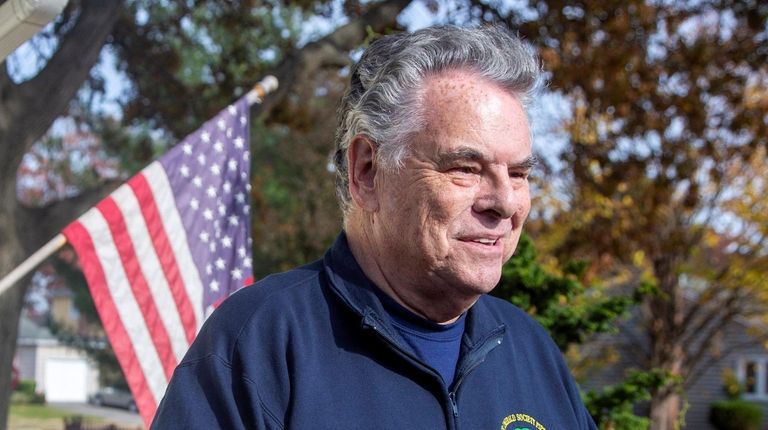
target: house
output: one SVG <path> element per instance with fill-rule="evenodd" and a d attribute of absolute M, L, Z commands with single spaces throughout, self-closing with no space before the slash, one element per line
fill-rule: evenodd
<path fill-rule="evenodd" d="M 35 380 L 37 391 L 45 393 L 46 402 L 86 402 L 89 395 L 98 390 L 98 369 L 82 351 L 63 344 L 44 326 L 32 320 L 26 313 L 22 313 L 19 328 L 16 352 L 14 360 L 20 379 Z M 59 318 L 66 321 L 66 316 L 72 316 L 71 299 L 64 294 L 53 298 L 53 309 L 64 313 Z"/>
<path fill-rule="evenodd" d="M 744 321 L 736 321 L 728 325 L 722 333 L 714 339 L 707 355 L 692 372 L 691 376 L 684 386 L 685 417 L 683 429 L 716 430 L 709 420 L 710 406 L 715 402 L 728 398 L 724 388 L 724 376 L 730 372 L 737 377 L 743 389 L 742 399 L 756 403 L 763 408 L 763 422 L 761 428 L 768 426 L 768 350 L 763 339 L 752 333 L 750 325 Z M 582 388 L 586 390 L 599 390 L 603 387 L 617 383 L 622 380 L 626 370 L 642 366 L 636 359 L 642 355 L 630 340 L 642 338 L 631 320 L 621 325 L 619 334 L 599 336 L 584 349 L 591 350 L 590 355 L 604 354 L 607 348 L 615 351 L 617 359 L 611 363 L 601 365 L 587 371 L 583 376 Z"/>

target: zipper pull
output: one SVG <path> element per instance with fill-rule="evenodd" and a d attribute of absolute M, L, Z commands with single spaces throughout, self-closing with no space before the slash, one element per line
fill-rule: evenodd
<path fill-rule="evenodd" d="M 455 392 L 450 392 L 449 394 L 449 398 L 454 418 L 454 420 L 458 420 L 458 410 L 455 398 Z"/>

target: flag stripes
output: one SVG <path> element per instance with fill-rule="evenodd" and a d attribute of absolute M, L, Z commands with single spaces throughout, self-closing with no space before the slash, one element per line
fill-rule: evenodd
<path fill-rule="evenodd" d="M 211 309 L 251 279 L 249 201 L 248 105 L 244 99 L 220 113 L 158 160 L 152 163 L 62 231 L 76 252 L 107 335 L 123 370 L 145 424 L 149 426 L 175 368 L 182 359 Z"/>
<path fill-rule="evenodd" d="M 142 195 L 146 194 L 150 183 L 155 185 L 153 193 L 157 198 L 156 205 L 158 212 L 164 214 L 160 219 L 160 224 L 152 223 L 160 230 L 165 232 L 172 251 L 166 258 L 174 256 L 182 278 L 182 291 L 176 285 L 172 289 L 176 302 L 189 301 L 186 305 L 180 307 L 180 312 L 183 321 L 187 322 L 186 328 L 194 327 L 193 336 L 201 327 L 204 319 L 203 290 L 203 285 L 189 249 L 186 233 L 181 219 L 174 203 L 174 196 L 167 176 L 164 169 L 158 162 L 153 162 L 142 172 L 142 176 L 146 181 L 138 193 Z M 193 319 L 196 325 L 190 324 Z M 170 263 L 167 259 L 163 263 Z"/>
<path fill-rule="evenodd" d="M 127 182 L 140 203 L 138 216 L 143 216 L 149 231 L 150 244 L 153 255 L 159 256 L 158 269 L 148 273 L 153 273 L 156 278 L 153 283 L 155 290 L 171 294 L 176 311 L 175 313 L 183 323 L 184 331 L 184 336 L 177 336 L 179 342 L 186 338 L 182 350 L 186 351 L 188 345 L 194 339 L 198 326 L 189 297 L 184 287 L 174 253 L 170 245 L 168 236 L 161 221 L 163 217 L 160 214 L 148 182 L 141 173 Z M 175 208 L 167 207 L 164 209 L 176 213 Z"/>

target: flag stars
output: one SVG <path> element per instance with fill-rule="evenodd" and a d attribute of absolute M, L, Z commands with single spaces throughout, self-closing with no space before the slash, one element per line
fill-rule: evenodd
<path fill-rule="evenodd" d="M 195 176 L 192 181 L 195 186 L 199 188 L 202 187 L 202 178 L 199 176 Z"/>
<path fill-rule="evenodd" d="M 226 236 L 221 239 L 221 243 L 224 249 L 225 248 L 231 248 L 232 246 L 232 241 L 231 237 L 227 236 Z"/>
<path fill-rule="evenodd" d="M 217 246 L 215 242 L 210 242 L 209 247 L 209 249 L 211 253 L 215 253 L 217 248 Z"/>
<path fill-rule="evenodd" d="M 210 168 L 211 173 L 218 176 L 219 175 L 221 174 L 221 168 L 219 165 L 215 164 L 212 164 Z"/>
<path fill-rule="evenodd" d="M 235 116 L 237 113 L 237 108 L 233 105 L 231 105 L 227 107 L 228 113 L 233 116 Z"/>
<path fill-rule="evenodd" d="M 250 156 L 250 152 L 248 151 L 244 151 L 242 157 L 243 161 L 247 162 L 249 160 Z"/>
<path fill-rule="evenodd" d="M 199 154 L 197 158 L 198 163 L 202 166 L 204 166 L 206 163 L 206 158 L 204 154 Z"/>
<path fill-rule="evenodd" d="M 214 150 L 217 152 L 221 153 L 223 150 L 224 149 L 223 144 L 220 140 L 217 140 L 213 146 Z"/>
<path fill-rule="evenodd" d="M 208 232 L 207 232 L 204 231 L 199 234 L 199 237 L 202 242 L 207 243 L 209 240 L 209 236 L 210 236 Z"/>
<path fill-rule="evenodd" d="M 218 120 L 216 124 L 220 131 L 221 130 L 225 130 L 226 126 L 226 121 L 222 118 Z"/>
<path fill-rule="evenodd" d="M 238 163 L 236 160 L 232 159 L 229 159 L 227 165 L 229 170 L 232 171 L 236 171 L 238 167 Z"/>
<path fill-rule="evenodd" d="M 199 200 L 195 199 L 197 198 L 192 198 L 189 203 L 191 208 L 194 210 L 198 210 L 199 208 Z"/>
<path fill-rule="evenodd" d="M 222 186 L 223 191 L 226 193 L 230 193 L 232 188 L 232 185 L 230 181 L 225 181 L 223 185 Z"/>
<path fill-rule="evenodd" d="M 210 141 L 210 133 L 207 131 L 203 131 L 201 134 L 201 140 L 206 143 L 209 143 Z"/>
<path fill-rule="evenodd" d="M 224 270 L 226 267 L 225 261 L 221 258 L 219 258 L 214 262 L 216 269 L 220 270 Z"/>
<path fill-rule="evenodd" d="M 234 268 L 230 273 L 232 277 L 234 280 L 238 280 L 242 278 L 242 271 L 238 268 Z"/>
<path fill-rule="evenodd" d="M 245 258 L 246 254 L 246 250 L 244 246 L 243 248 L 242 246 L 237 249 L 237 252 L 240 258 Z"/>
<path fill-rule="evenodd" d="M 187 155 L 191 155 L 192 153 L 192 145 L 189 143 L 184 143 L 182 147 L 183 153 Z"/>
<path fill-rule="evenodd" d="M 212 186 L 210 186 L 206 189 L 206 193 L 208 197 L 215 198 L 217 195 L 216 189 Z"/>
<path fill-rule="evenodd" d="M 233 131 L 232 128 L 228 128 L 225 133 L 226 137 L 229 139 L 231 139 L 233 135 Z"/>
<path fill-rule="evenodd" d="M 179 170 L 180 170 L 181 176 L 185 178 L 189 177 L 190 173 L 190 170 L 188 166 L 186 165 L 182 165 Z"/>
<path fill-rule="evenodd" d="M 209 209 L 208 208 L 203 211 L 203 215 L 206 220 L 213 220 L 213 212 Z"/>
<path fill-rule="evenodd" d="M 218 281 L 214 280 L 210 282 L 209 286 L 211 291 L 218 292 L 220 286 Z"/>
<path fill-rule="evenodd" d="M 235 215 L 233 215 L 228 218 L 229 224 L 229 225 L 234 226 L 240 225 L 239 224 L 239 218 Z"/>
<path fill-rule="evenodd" d="M 251 260 L 247 258 L 244 258 L 243 261 L 243 267 L 247 268 L 251 268 L 252 266 Z"/>
<path fill-rule="evenodd" d="M 226 206 L 223 204 L 219 204 L 217 209 L 220 216 L 224 216 L 226 213 Z"/>
<path fill-rule="evenodd" d="M 246 125 L 247 121 L 246 115 L 245 117 L 244 115 L 239 118 L 240 122 L 242 125 Z"/>
<path fill-rule="evenodd" d="M 245 196 L 242 192 L 238 192 L 235 196 L 236 201 L 239 203 L 244 203 L 245 201 Z"/>
<path fill-rule="evenodd" d="M 235 138 L 233 142 L 235 147 L 238 149 L 243 149 L 244 145 L 244 139 L 240 136 L 239 136 Z"/>
<path fill-rule="evenodd" d="M 212 270 L 212 266 L 211 264 L 207 264 L 205 268 L 206 274 L 210 275 L 214 272 Z"/>

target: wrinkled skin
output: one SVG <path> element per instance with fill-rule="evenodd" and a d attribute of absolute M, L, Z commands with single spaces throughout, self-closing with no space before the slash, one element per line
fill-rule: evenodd
<path fill-rule="evenodd" d="M 525 113 L 519 101 L 497 85 L 468 72 L 454 71 L 428 77 L 424 84 L 425 127 L 410 140 L 410 150 L 401 169 L 381 169 L 372 160 L 375 146 L 365 137 L 357 138 L 350 147 L 351 182 L 350 190 L 356 205 L 346 224 L 352 250 L 366 273 L 378 286 L 408 308 L 436 322 L 450 322 L 471 306 L 479 296 L 492 290 L 500 278 L 502 266 L 513 254 L 530 208 L 528 176 L 533 162 L 529 129 Z"/>

